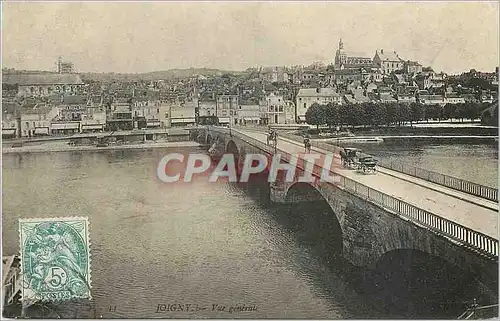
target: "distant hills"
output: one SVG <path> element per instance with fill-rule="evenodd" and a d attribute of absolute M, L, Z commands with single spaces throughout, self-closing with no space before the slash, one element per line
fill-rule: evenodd
<path fill-rule="evenodd" d="M 103 82 L 112 81 L 152 81 L 163 80 L 184 79 L 199 75 L 208 76 L 220 76 L 227 74 L 237 75 L 243 73 L 239 71 L 226 71 L 217 69 L 203 68 L 190 68 L 188 69 L 173 69 L 160 71 L 156 71 L 144 73 L 94 73 L 80 72 L 78 73 L 84 81 L 86 80 Z M 9 69 L 3 69 L 1 73 L 8 74 L 25 73 L 48 74 L 56 73 L 49 71 L 33 71 Z"/>

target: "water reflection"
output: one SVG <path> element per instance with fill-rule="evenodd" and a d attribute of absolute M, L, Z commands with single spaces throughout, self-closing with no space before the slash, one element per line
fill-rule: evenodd
<path fill-rule="evenodd" d="M 403 140 L 388 140 L 381 144 L 353 144 L 353 146 L 363 149 L 364 151 L 384 160 L 393 161 L 399 161 L 409 165 L 456 177 L 484 185 L 494 187 L 498 186 L 498 144 L 482 144 L 444 143 L 440 142 L 422 141 L 411 139 Z"/>

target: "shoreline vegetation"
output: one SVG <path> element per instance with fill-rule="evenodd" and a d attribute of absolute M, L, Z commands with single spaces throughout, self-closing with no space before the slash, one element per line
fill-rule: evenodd
<path fill-rule="evenodd" d="M 405 103 L 401 104 L 395 103 L 378 103 L 366 102 L 368 103 L 338 105 L 331 103 L 324 105 L 315 103 L 310 106 L 305 114 L 306 123 L 316 126 L 318 133 L 320 126 L 326 126 L 329 128 L 351 129 L 353 131 L 376 129 L 374 130 L 382 130 L 385 128 L 395 128 L 393 130 L 409 130 L 406 128 L 417 128 L 428 122 L 429 124 L 443 121 L 447 121 L 458 118 L 461 122 L 455 124 L 465 124 L 464 120 L 469 120 L 469 123 L 480 118 L 482 125 L 488 125 L 493 128 L 498 127 L 498 103 L 494 106 L 494 110 L 490 110 L 492 105 L 488 103 L 474 103 L 448 104 L 441 106 L 437 104 L 433 105 L 425 105 L 418 103 Z M 422 130 L 429 132 L 432 127 L 425 126 Z M 490 117 L 496 119 L 496 121 L 490 121 Z M 438 127 L 441 131 L 446 126 Z M 458 128 L 458 126 L 449 126 L 453 128 Z M 314 131 L 310 129 L 310 134 Z"/>

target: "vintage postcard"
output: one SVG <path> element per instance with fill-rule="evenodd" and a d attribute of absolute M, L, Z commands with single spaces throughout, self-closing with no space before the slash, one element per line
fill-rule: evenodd
<path fill-rule="evenodd" d="M 499 3 L 491 1 L 412 1 L 294 1 L 149 1 L 25 2 L 2 1 L 2 295 L 2 318 L 125 319 L 475 319 L 498 318 L 498 177 Z"/>

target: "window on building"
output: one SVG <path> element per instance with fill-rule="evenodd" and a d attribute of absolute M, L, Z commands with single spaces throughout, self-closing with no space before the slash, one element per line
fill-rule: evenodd
<path fill-rule="evenodd" d="M 35 122 L 33 122 L 33 127 L 36 127 Z"/>
<path fill-rule="evenodd" d="M 304 108 L 307 108 L 307 106 L 305 102 L 304 104 Z"/>
<path fill-rule="evenodd" d="M 157 109 L 157 113 L 159 113 L 159 109 Z"/>

